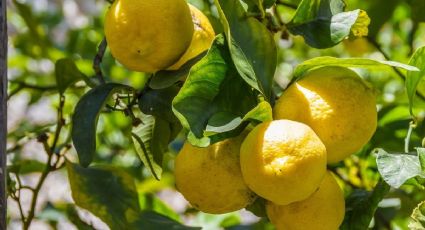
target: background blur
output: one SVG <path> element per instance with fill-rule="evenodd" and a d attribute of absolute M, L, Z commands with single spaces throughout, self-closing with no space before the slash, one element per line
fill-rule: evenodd
<path fill-rule="evenodd" d="M 74 59 L 79 69 L 88 77 L 93 76 L 92 62 L 103 35 L 103 19 L 109 3 L 105 0 L 8 0 L 9 56 L 8 143 L 9 187 L 19 183 L 32 186 L 36 184 L 47 158 L 42 146 L 36 139 L 40 133 L 54 131 L 57 121 L 58 94 L 55 88 L 55 63 L 58 59 L 66 57 Z M 280 92 L 290 81 L 293 68 L 302 61 L 319 56 L 352 57 L 365 57 L 382 60 L 388 59 L 408 64 L 410 56 L 415 49 L 425 45 L 425 0 L 375 0 L 371 1 L 347 0 L 347 10 L 360 8 L 366 11 L 371 19 L 368 38 L 346 40 L 333 48 L 321 50 L 308 47 L 301 37 L 293 37 L 282 31 L 275 36 L 279 49 L 279 62 L 275 77 L 276 81 L 276 92 Z M 175 191 L 172 173 L 173 159 L 179 146 L 178 142 L 171 146 L 163 179 L 158 183 L 144 167 L 131 146 L 131 140 L 128 135 L 132 122 L 121 113 L 104 112 L 99 121 L 97 155 L 95 161 L 99 163 L 108 163 L 128 169 L 138 181 L 137 186 L 141 203 L 148 200 L 188 225 L 202 226 L 206 229 L 272 229 L 269 225 L 246 210 L 224 215 L 211 215 L 198 212 L 190 207 L 181 195 Z M 379 179 L 374 156 L 369 152 L 377 146 L 389 151 L 403 151 L 405 138 L 410 119 L 407 97 L 404 88 L 403 74 L 389 70 L 355 70 L 375 87 L 378 100 L 379 118 L 378 129 L 370 144 L 357 154 L 344 161 L 336 171 L 347 195 L 355 189 L 371 190 Z M 89 224 L 95 229 L 109 229 L 106 225 L 88 212 L 73 206 L 66 170 L 61 169 L 49 174 L 41 190 L 36 207 L 36 216 L 30 229 L 82 229 L 82 222 Z M 417 185 L 403 185 L 401 189 L 393 190 L 380 204 L 371 227 L 375 229 L 406 229 L 412 209 L 425 198 L 424 188 Z M 116 62 L 107 50 L 101 67 L 107 80 L 131 85 L 135 88 L 142 88 L 146 78 L 144 74 L 129 71 Z M 64 118 L 67 124 L 78 99 L 88 90 L 84 82 L 80 82 L 65 92 Z M 424 100 L 418 99 L 415 103 L 419 124 L 412 134 L 411 146 L 420 146 L 425 133 L 423 121 L 425 114 Z M 190 0 L 189 2 L 201 9 L 210 19 L 218 34 L 221 30 L 213 4 L 208 0 Z M 293 0 L 280 0 L 277 9 L 283 22 L 289 22 L 299 1 Z M 18 204 L 10 197 L 8 203 L 9 229 L 22 229 Z M 31 201 L 31 192 L 23 189 L 20 196 L 22 208 L 27 211 Z M 61 138 L 62 142 L 70 144 L 68 124 Z M 70 160 L 77 161 L 75 150 L 71 148 L 67 155 Z M 421 82 L 419 92 L 425 94 L 425 83 Z"/>

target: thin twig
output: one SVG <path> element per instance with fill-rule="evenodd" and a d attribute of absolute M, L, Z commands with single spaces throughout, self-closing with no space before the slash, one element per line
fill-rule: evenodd
<path fill-rule="evenodd" d="M 105 82 L 102 71 L 100 65 L 103 59 L 104 54 L 107 46 L 107 42 L 105 37 L 104 37 L 98 47 L 98 51 L 93 61 L 93 68 L 95 72 L 96 76 L 103 85 Z"/>

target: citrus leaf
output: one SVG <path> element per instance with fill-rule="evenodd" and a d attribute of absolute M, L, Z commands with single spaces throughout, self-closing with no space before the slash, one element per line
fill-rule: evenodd
<path fill-rule="evenodd" d="M 131 218 L 137 217 L 140 211 L 137 193 L 135 186 L 133 177 L 122 169 L 107 167 L 94 167 L 84 168 L 76 164 L 67 162 L 67 170 L 72 193 L 72 198 L 77 205 L 91 212 L 105 222 L 112 229 L 127 229 Z"/>
<path fill-rule="evenodd" d="M 418 155 L 421 167 L 422 174 L 425 175 L 425 148 L 416 148 Z"/>
<path fill-rule="evenodd" d="M 377 149 L 377 164 L 378 170 L 381 175 L 386 182 L 393 187 L 398 188 L 402 185 L 409 179 L 422 174 L 421 167 L 418 156 L 404 153 L 388 153 L 381 149 Z"/>
<path fill-rule="evenodd" d="M 72 116 L 72 130 L 71 134 L 73 143 L 78 155 L 81 166 L 87 167 L 92 162 L 96 149 L 96 131 L 97 123 L 100 111 L 103 107 L 110 95 L 119 90 L 124 89 L 130 89 L 130 86 L 112 83 L 108 83 L 97 86 L 89 91 L 80 99 L 75 108 L 74 113 Z"/>
<path fill-rule="evenodd" d="M 60 94 L 63 94 L 68 87 L 72 84 L 79 80 L 83 79 L 85 77 L 83 73 L 78 69 L 75 63 L 72 59 L 66 58 L 62 59 L 59 59 L 55 64 L 55 74 L 57 87 L 59 91 Z"/>
<path fill-rule="evenodd" d="M 323 66 L 336 66 L 347 67 L 368 68 L 374 68 L 395 67 L 410 71 L 418 71 L 420 70 L 416 67 L 397 62 L 391 61 L 383 61 L 364 58 L 338 58 L 326 56 L 322 56 L 324 57 L 319 57 L 310 59 L 299 64 L 294 71 L 294 77 L 300 77 L 304 75 L 308 71 L 314 68 L 317 68 Z"/>
<path fill-rule="evenodd" d="M 149 86 L 153 89 L 161 89 L 169 87 L 173 86 L 172 85 L 180 80 L 184 80 L 187 76 L 192 66 L 198 62 L 204 55 L 205 57 L 206 52 L 203 52 L 197 56 L 187 62 L 180 67 L 180 69 L 172 71 L 170 70 L 163 70 L 159 71 L 153 75 L 149 83 Z"/>
<path fill-rule="evenodd" d="M 264 198 L 260 197 L 256 197 L 258 198 L 251 204 L 246 207 L 246 211 L 247 210 L 251 212 L 258 217 L 267 217 L 266 208 L 266 202 L 267 202 Z"/>
<path fill-rule="evenodd" d="M 275 42 L 272 35 L 263 24 L 253 17 L 247 17 L 246 12 L 238 0 L 214 0 L 215 4 L 218 10 L 223 26 L 232 59 L 237 70 L 242 78 L 252 87 L 260 91 L 265 96 L 268 101 L 274 100 L 272 89 L 273 79 L 277 62 L 277 50 Z"/>
<path fill-rule="evenodd" d="M 133 222 L 131 226 L 132 227 L 131 229 L 155 230 L 161 229 L 174 230 L 195 230 L 200 229 L 198 230 L 202 229 L 198 227 L 193 227 L 185 226 L 173 220 L 166 216 L 150 211 L 144 211 L 139 215 L 138 219 Z"/>
<path fill-rule="evenodd" d="M 141 118 L 143 123 L 136 127 L 132 131 L 132 136 L 133 144 L 137 153 L 145 166 L 149 169 L 153 176 L 159 181 L 161 177 L 162 171 L 163 154 L 168 151 L 168 144 L 171 138 L 171 132 L 170 123 L 160 118 L 149 115 L 145 115 Z"/>
<path fill-rule="evenodd" d="M 409 225 L 409 229 L 414 230 L 421 230 L 425 229 L 425 201 L 423 201 L 414 209 L 411 215 L 412 220 L 411 221 Z"/>
<path fill-rule="evenodd" d="M 23 159 L 16 162 L 15 162 L 11 165 L 7 167 L 8 172 L 11 172 L 17 174 L 21 174 L 21 175 L 38 172 L 43 172 L 46 166 L 46 164 L 42 162 L 36 160 L 28 159 Z"/>
<path fill-rule="evenodd" d="M 159 214 L 161 214 L 170 218 L 176 221 L 180 221 L 180 216 L 153 194 L 147 193 L 143 193 L 145 194 L 139 194 L 139 202 L 141 210 L 146 211 L 153 211 Z"/>
<path fill-rule="evenodd" d="M 362 230 L 367 229 L 376 211 L 377 207 L 379 203 L 385 196 L 390 190 L 390 186 L 386 182 L 381 179 L 375 187 L 373 191 L 369 192 L 362 190 L 356 190 L 350 194 L 350 195 L 346 200 L 346 212 L 343 223 L 340 228 L 342 230 Z"/>
<path fill-rule="evenodd" d="M 250 121 L 254 120 L 261 121 L 272 116 L 270 106 L 266 101 L 259 106 L 257 102 L 257 93 L 240 77 L 233 64 L 227 47 L 223 37 L 218 35 L 207 55 L 194 66 L 191 70 L 187 80 L 180 91 L 174 99 L 172 104 L 174 113 L 180 121 L 183 127 L 190 131 L 187 139 L 194 145 L 203 147 L 229 137 L 238 135 Z"/>
<path fill-rule="evenodd" d="M 315 48 L 328 48 L 337 44 L 354 32 L 356 31 L 363 31 L 357 35 L 364 35 L 364 31 L 367 31 L 368 22 L 364 20 L 365 11 L 355 10 L 343 13 L 345 5 L 343 1 L 339 0 L 303 0 L 299 5 L 292 20 L 287 26 L 288 30 L 293 34 L 303 36 L 307 44 Z M 360 29 L 359 25 L 361 25 L 361 30 Z"/>
<path fill-rule="evenodd" d="M 425 75 L 425 46 L 423 46 L 415 51 L 415 52 L 412 56 L 409 62 L 409 65 L 414 66 L 420 69 L 420 71 L 411 71 L 407 72 L 407 76 L 406 78 L 405 85 L 409 100 L 409 110 L 412 117 L 414 117 L 413 109 L 413 105 L 414 99 L 419 82 L 422 80 Z"/>
<path fill-rule="evenodd" d="M 141 111 L 145 114 L 152 115 L 159 117 L 170 122 L 174 122 L 178 121 L 172 111 L 172 101 L 177 94 L 179 92 L 180 88 L 174 85 L 168 88 L 160 89 L 148 90 L 140 97 L 139 102 L 139 107 Z"/>

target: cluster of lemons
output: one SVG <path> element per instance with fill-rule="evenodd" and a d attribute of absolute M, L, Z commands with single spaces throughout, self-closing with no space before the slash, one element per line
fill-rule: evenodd
<path fill-rule="evenodd" d="M 106 15 L 104 29 L 107 42 L 111 52 L 115 59 L 127 68 L 134 71 L 154 73 L 160 70 L 177 70 L 188 61 L 209 48 L 214 40 L 215 34 L 213 28 L 208 19 L 202 12 L 195 7 L 189 4 L 184 0 L 157 0 L 153 1 L 135 0 L 115 0 Z"/>
<path fill-rule="evenodd" d="M 266 210 L 270 221 L 279 229 L 289 230 L 304 229 L 332 230 L 337 229 L 343 221 L 345 210 L 344 194 L 331 173 L 327 171 L 327 164 L 339 162 L 360 149 L 370 140 L 377 126 L 377 117 L 374 91 L 356 73 L 347 68 L 327 66 L 311 70 L 300 79 L 288 87 L 277 101 L 274 109 L 274 120 L 250 127 L 237 137 L 224 140 L 205 148 L 198 148 L 186 142 L 176 158 L 175 165 L 176 187 L 194 207 L 204 212 L 216 214 L 232 212 L 244 208 L 260 197 L 267 199 Z M 185 0 L 157 0 L 153 1 L 133 0 L 115 0 L 107 14 L 105 24 L 105 35 L 112 54 L 119 62 L 130 70 L 153 73 L 162 70 L 177 70 L 185 63 L 210 47 L 215 36 L 214 31 L 206 16 L 193 6 L 187 4 Z"/>
<path fill-rule="evenodd" d="M 377 126 L 377 116 L 374 91 L 351 69 L 327 66 L 311 70 L 302 78 L 288 87 L 277 101 L 273 112 L 274 120 L 262 123 L 234 138 L 224 140 L 205 148 L 195 147 L 186 142 L 175 160 L 176 187 L 194 207 L 204 212 L 217 214 L 235 211 L 245 207 L 250 204 L 259 196 L 267 200 L 266 209 L 268 217 L 278 230 L 295 230 L 300 229 L 337 230 L 344 218 L 345 208 L 344 194 L 331 172 L 327 171 L 327 164 L 339 162 L 360 149 L 370 140 Z"/>

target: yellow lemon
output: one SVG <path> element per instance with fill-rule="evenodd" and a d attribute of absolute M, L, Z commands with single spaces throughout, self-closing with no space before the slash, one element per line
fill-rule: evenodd
<path fill-rule="evenodd" d="M 326 148 L 311 128 L 304 124 L 298 122 L 287 120 L 275 120 L 277 121 L 265 122 L 255 127 L 246 138 L 241 146 L 240 161 L 243 177 L 249 188 L 257 194 L 266 199 L 278 204 L 283 205 L 302 200 L 307 198 L 315 191 L 320 184 L 326 172 Z"/>
<path fill-rule="evenodd" d="M 175 162 L 175 171 L 176 187 L 189 202 L 197 209 L 204 212 L 214 214 L 220 214 L 235 211 L 244 208 L 254 200 L 255 194 L 250 191 L 243 180 L 239 163 L 239 149 L 245 135 L 225 140 L 204 148 L 193 147 L 190 143 L 185 143 L 182 149 L 177 156 Z"/>
<path fill-rule="evenodd" d="M 277 230 L 304 230 L 308 229 L 321 230 L 338 230 L 344 218 L 345 210 L 345 205 L 344 196 L 342 191 L 330 172 L 328 172 L 322 182 L 317 191 L 305 200 L 282 206 L 277 205 L 270 202 L 266 204 L 267 215 L 273 225 L 274 224 Z"/>
<path fill-rule="evenodd" d="M 376 130 L 377 122 L 377 115 L 375 97 L 373 90 L 354 72 L 349 69 L 340 67 L 323 67 L 312 71 L 298 81 L 287 88 L 277 102 L 274 108 L 274 119 L 288 119 L 305 123 L 313 129 L 326 146 L 328 163 L 335 163 L 345 158 L 351 154 L 361 149 L 370 139 Z"/>
<path fill-rule="evenodd" d="M 112 54 L 118 61 L 130 70 L 145 72 L 155 72 L 159 70 L 164 69 L 177 61 L 183 54 L 189 46 L 193 35 L 193 25 L 189 8 L 185 0 L 115 0 L 107 13 L 104 26 L 106 39 Z"/>
<path fill-rule="evenodd" d="M 176 70 L 180 68 L 184 64 L 188 61 L 194 58 L 206 50 L 210 48 L 215 37 L 215 33 L 213 28 L 208 18 L 199 10 L 195 7 L 189 4 L 190 9 L 194 26 L 194 31 L 193 35 L 192 40 L 189 47 L 181 58 L 174 64 L 167 69 L 172 70 Z"/>

